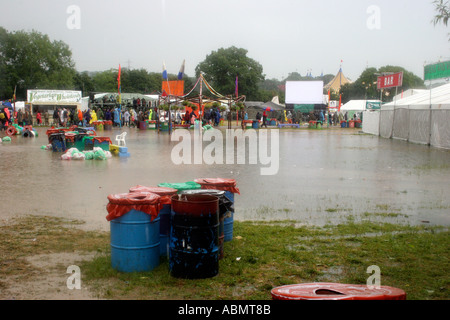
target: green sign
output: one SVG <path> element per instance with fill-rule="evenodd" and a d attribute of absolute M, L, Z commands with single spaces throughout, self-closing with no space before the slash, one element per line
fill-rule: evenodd
<path fill-rule="evenodd" d="M 379 101 L 366 101 L 366 109 L 369 110 L 377 110 L 381 109 L 381 102 Z"/>
<path fill-rule="evenodd" d="M 442 62 L 430 65 L 426 65 L 424 68 L 424 80 L 431 80 L 445 78 L 450 77 L 450 61 L 445 61 L 447 62 Z"/>

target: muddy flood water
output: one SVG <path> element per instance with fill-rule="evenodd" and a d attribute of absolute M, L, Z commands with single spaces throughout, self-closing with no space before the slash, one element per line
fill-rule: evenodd
<path fill-rule="evenodd" d="M 366 219 L 379 219 L 397 223 L 450 225 L 450 151 L 363 134 L 357 129 L 346 129 L 336 128 L 320 130 L 296 129 L 279 129 L 279 169 L 276 175 L 261 175 L 260 170 L 264 165 L 260 164 L 210 165 L 206 164 L 176 165 L 171 158 L 171 151 L 179 142 L 171 142 L 168 132 L 159 134 L 155 131 L 124 128 L 97 132 L 97 136 L 109 136 L 114 143 L 117 134 L 127 130 L 126 143 L 130 154 L 129 158 L 112 157 L 106 160 L 60 160 L 61 153 L 44 150 L 40 146 L 49 144 L 45 128 L 37 128 L 38 137 L 32 138 L 14 136 L 11 142 L 0 143 L 0 171 L 2 175 L 0 217 L 3 222 L 12 217 L 24 214 L 45 215 L 83 220 L 87 229 L 110 230 L 106 217 L 107 195 L 128 192 L 129 188 L 137 185 L 154 186 L 164 182 L 175 183 L 191 181 L 197 178 L 230 178 L 236 180 L 241 195 L 235 195 L 235 220 L 292 220 L 299 224 L 319 225 Z"/>

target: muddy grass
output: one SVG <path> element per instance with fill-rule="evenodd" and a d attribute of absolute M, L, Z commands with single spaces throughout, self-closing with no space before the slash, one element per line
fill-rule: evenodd
<path fill-rule="evenodd" d="M 367 268 L 373 264 L 381 268 L 381 284 L 400 288 L 406 291 L 409 300 L 424 299 L 437 300 L 449 298 L 449 265 L 448 228 L 434 226 L 409 226 L 378 222 L 370 220 L 371 215 L 366 215 L 363 221 L 356 223 L 351 221 L 336 226 L 314 227 L 298 226 L 292 221 L 252 222 L 235 222 L 233 241 L 225 242 L 225 256 L 220 262 L 219 274 L 213 278 L 194 280 L 178 279 L 169 275 L 167 259 L 162 259 L 160 266 L 150 272 L 124 274 L 111 269 L 108 232 L 82 231 L 83 221 L 39 216 L 30 216 L 2 221 L 0 229 L 0 299 L 7 300 L 87 300 L 91 299 L 198 300 L 271 300 L 270 289 L 283 285 L 310 282 L 332 282 L 366 284 Z M 79 266 L 81 271 L 81 288 L 69 290 L 67 282 L 72 273 L 68 273 L 68 266 Z"/>

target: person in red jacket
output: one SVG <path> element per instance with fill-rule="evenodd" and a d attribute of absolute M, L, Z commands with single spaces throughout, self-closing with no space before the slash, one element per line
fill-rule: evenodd
<path fill-rule="evenodd" d="M 81 110 L 82 109 L 78 109 L 78 115 L 79 125 L 82 125 L 83 121 L 83 114 Z"/>
<path fill-rule="evenodd" d="M 42 117 L 40 111 L 38 110 L 36 114 L 36 116 L 37 124 L 40 125 L 42 124 Z"/>

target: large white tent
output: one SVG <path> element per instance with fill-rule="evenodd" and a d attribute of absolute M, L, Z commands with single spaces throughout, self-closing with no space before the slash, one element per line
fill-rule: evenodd
<path fill-rule="evenodd" d="M 399 100 L 382 105 L 380 112 L 370 114 L 366 112 L 363 117 L 363 131 L 369 133 L 380 135 L 381 137 L 398 139 L 421 144 L 426 144 L 441 148 L 450 149 L 450 84 L 446 84 L 439 87 L 409 96 Z"/>
<path fill-rule="evenodd" d="M 450 104 L 450 84 L 447 84 L 434 88 L 430 90 L 425 90 L 421 92 L 383 105 L 382 110 L 388 107 L 399 106 L 416 106 Z"/>

